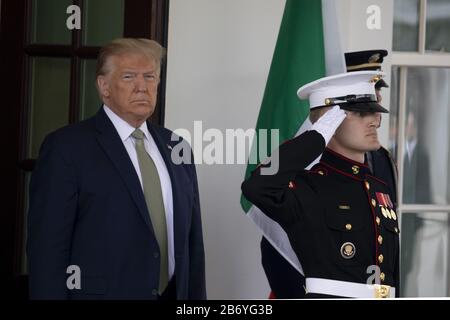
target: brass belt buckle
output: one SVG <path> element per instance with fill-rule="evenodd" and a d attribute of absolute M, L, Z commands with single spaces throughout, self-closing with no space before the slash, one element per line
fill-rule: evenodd
<path fill-rule="evenodd" d="M 388 285 L 375 285 L 374 292 L 375 290 L 375 298 L 389 298 L 390 296 L 390 288 L 392 288 Z"/>

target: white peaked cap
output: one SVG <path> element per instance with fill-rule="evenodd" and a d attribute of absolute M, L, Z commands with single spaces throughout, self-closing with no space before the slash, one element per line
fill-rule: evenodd
<path fill-rule="evenodd" d="M 309 99 L 310 109 L 327 106 L 340 105 L 344 109 L 361 109 L 361 111 L 388 112 L 377 103 L 375 88 L 375 83 L 385 76 L 385 73 L 378 71 L 358 71 L 354 72 L 344 73 L 322 78 L 307 84 L 298 89 L 297 94 L 300 99 L 304 100 Z"/>

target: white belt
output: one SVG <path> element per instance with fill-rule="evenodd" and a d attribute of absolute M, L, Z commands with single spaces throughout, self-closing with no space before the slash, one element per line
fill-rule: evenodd
<path fill-rule="evenodd" d="M 307 293 L 315 293 L 342 297 L 361 298 L 395 298 L 395 288 L 387 285 L 371 285 L 367 284 L 343 281 L 318 278 L 306 278 L 306 282 L 305 284 Z"/>

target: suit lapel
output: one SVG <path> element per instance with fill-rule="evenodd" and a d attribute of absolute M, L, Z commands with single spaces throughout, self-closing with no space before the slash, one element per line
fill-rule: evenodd
<path fill-rule="evenodd" d="M 153 230 L 147 209 L 143 192 L 139 179 L 128 154 L 118 133 L 102 108 L 96 115 L 96 126 L 99 133 L 97 139 L 99 143 L 118 171 L 122 178 L 143 219 L 153 233 Z"/>

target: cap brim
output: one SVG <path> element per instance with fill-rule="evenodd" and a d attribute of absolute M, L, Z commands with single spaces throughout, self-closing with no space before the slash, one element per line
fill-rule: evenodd
<path fill-rule="evenodd" d="M 376 82 L 375 87 L 376 88 L 380 88 L 384 87 L 385 88 L 389 88 L 389 85 L 382 79 L 380 79 L 380 80 Z"/>
<path fill-rule="evenodd" d="M 350 111 L 359 112 L 374 112 L 385 113 L 389 113 L 389 111 L 376 102 L 361 102 L 363 103 L 344 104 L 340 105 L 341 109 Z"/>

